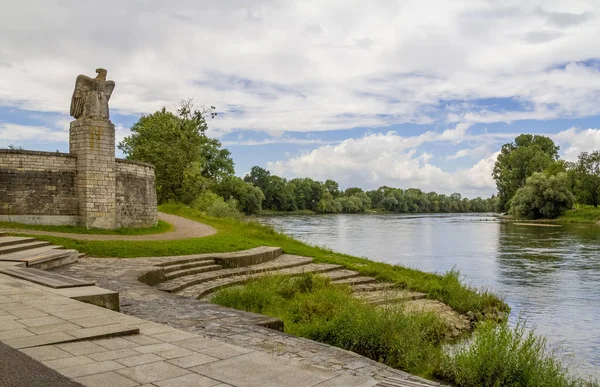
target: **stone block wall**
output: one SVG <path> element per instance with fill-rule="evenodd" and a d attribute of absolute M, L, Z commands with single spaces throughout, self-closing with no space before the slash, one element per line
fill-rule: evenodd
<path fill-rule="evenodd" d="M 144 227 L 156 225 L 158 220 L 157 199 L 155 185 L 155 175 L 154 166 L 150 164 L 119 159 L 116 159 L 115 167 L 116 173 L 116 196 L 117 218 L 117 227 Z"/>
<path fill-rule="evenodd" d="M 10 221 L 41 224 L 65 224 L 74 225 L 78 223 L 78 200 L 75 183 L 77 174 L 76 165 L 77 159 L 73 155 L 61 153 L 17 150 L 0 149 L 0 221 Z"/>

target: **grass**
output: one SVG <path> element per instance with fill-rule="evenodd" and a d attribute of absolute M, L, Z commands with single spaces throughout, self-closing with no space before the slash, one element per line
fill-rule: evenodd
<path fill-rule="evenodd" d="M 596 382 L 587 381 L 573 377 L 561 363 L 560 359 L 552 352 L 547 349 L 545 337 L 536 336 L 533 330 L 528 330 L 521 319 L 513 329 L 506 322 L 499 324 L 494 324 L 489 321 L 482 324 L 477 329 L 471 342 L 449 348 L 445 352 L 436 375 L 442 379 L 453 383 L 458 386 L 471 387 L 521 386 L 540 387 L 551 386 L 556 387 L 599 386 Z"/>
<path fill-rule="evenodd" d="M 287 333 L 329 344 L 352 351 L 395 368 L 425 377 L 438 379 L 458 386 L 471 387 L 480 386 L 489 387 L 504 386 L 557 387 L 598 386 L 572 377 L 555 354 L 547 350 L 545 339 L 526 329 L 523 322 L 512 328 L 505 322 L 497 324 L 489 320 L 480 324 L 470 340 L 457 343 L 451 340 L 447 327 L 439 317 L 431 313 L 407 313 L 402 306 L 382 308 L 366 304 L 352 296 L 348 287 L 332 286 L 327 279 L 309 274 L 304 274 L 296 277 L 270 276 L 252 280 L 245 285 L 222 289 L 213 295 L 212 302 L 225 306 L 281 318 Z"/>
<path fill-rule="evenodd" d="M 405 288 L 426 293 L 428 297 L 442 301 L 460 313 L 464 314 L 471 312 L 480 317 L 484 315 L 497 315 L 499 311 L 508 312 L 509 308 L 504 302 L 491 293 L 470 288 L 462 283 L 457 272 L 451 272 L 444 275 L 433 274 L 399 266 L 392 265 L 334 252 L 328 249 L 308 245 L 257 223 L 237 220 L 207 217 L 201 212 L 182 205 L 169 204 L 160 206 L 160 211 L 180 216 L 211 225 L 218 230 L 217 234 L 208 237 L 166 241 L 96 241 L 74 240 L 60 237 L 46 236 L 35 236 L 40 239 L 47 240 L 55 244 L 78 250 L 92 257 L 113 257 L 130 258 L 137 257 L 183 255 L 218 252 L 238 251 L 260 246 L 279 246 L 287 253 L 292 254 L 313 257 L 315 262 L 339 264 L 368 276 L 372 276 L 381 280 L 394 282 Z"/>
<path fill-rule="evenodd" d="M 71 226 L 32 225 L 10 222 L 0 222 L 0 229 L 17 229 L 30 230 L 65 233 L 82 234 L 116 235 L 145 235 L 165 233 L 173 230 L 173 226 L 166 222 L 159 220 L 157 225 L 153 227 L 141 228 L 123 228 L 112 230 L 91 229 L 87 229 L 83 227 Z"/>
<path fill-rule="evenodd" d="M 332 286 L 326 278 L 305 274 L 297 277 L 268 276 L 251 282 L 241 287 L 225 288 L 214 295 L 212 301 L 221 305 L 276 317 L 283 320 L 286 333 L 319 341 L 355 352 L 390 366 L 425 376 L 431 376 L 434 370 L 434 365 L 441 354 L 441 345 L 448 335 L 448 328 L 437 316 L 431 313 L 408 314 L 401 308 L 378 308 L 353 298 L 348 287 Z"/>
<path fill-rule="evenodd" d="M 570 210 L 566 211 L 563 215 L 556 219 L 558 222 L 565 223 L 597 223 L 600 219 L 600 208 L 591 206 L 578 206 L 580 207 Z"/>

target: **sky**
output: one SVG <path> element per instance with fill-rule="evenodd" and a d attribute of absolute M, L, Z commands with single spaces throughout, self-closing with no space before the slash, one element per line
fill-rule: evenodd
<path fill-rule="evenodd" d="M 124 138 L 139 117 L 164 107 L 174 111 L 182 99 L 192 98 L 197 107 L 215 105 L 219 116 L 210 122 L 208 134 L 219 139 L 232 153 L 238 176 L 246 175 L 255 164 L 285 178 L 306 177 L 337 180 L 343 188 L 358 186 L 368 190 L 384 185 L 448 193 L 459 192 L 468 197 L 489 196 L 496 192 L 491 173 L 499 148 L 522 132 L 549 135 L 561 148 L 561 157 L 573 161 L 581 151 L 600 150 L 600 1 L 384 0 L 359 1 L 343 0 L 221 0 L 217 1 L 183 0 L 97 0 L 92 2 L 64 0 L 0 0 L 0 147 L 20 146 L 26 149 L 68 152 L 69 106 L 77 74 L 95 76 L 95 68 L 104 67 L 117 85 L 110 100 L 111 118 L 117 129 L 117 142 Z"/>

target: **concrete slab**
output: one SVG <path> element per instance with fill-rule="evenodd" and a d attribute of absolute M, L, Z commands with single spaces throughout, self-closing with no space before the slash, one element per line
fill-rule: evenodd
<path fill-rule="evenodd" d="M 252 350 L 245 348 L 232 345 L 228 344 L 224 344 L 220 345 L 207 348 L 197 351 L 216 358 L 225 359 L 242 355 L 247 353 L 252 352 Z"/>
<path fill-rule="evenodd" d="M 137 382 L 118 374 L 113 371 L 110 371 L 77 378 L 73 380 L 87 387 L 131 387 L 140 386 Z"/>
<path fill-rule="evenodd" d="M 159 381 L 170 379 L 192 373 L 187 370 L 166 362 L 157 362 L 155 363 L 151 363 L 129 368 L 125 368 L 115 371 L 118 373 L 140 383 L 155 383 Z"/>
<path fill-rule="evenodd" d="M 97 362 L 89 357 L 83 356 L 72 356 L 70 357 L 52 360 L 43 361 L 42 363 L 47 366 L 54 369 L 59 369 L 71 367 L 93 363 Z"/>
<path fill-rule="evenodd" d="M 20 351 L 25 354 L 37 360 L 42 361 L 52 360 L 70 357 L 74 355 L 54 346 L 40 346 L 42 347 L 27 348 Z"/>
<path fill-rule="evenodd" d="M 190 368 L 190 370 L 205 376 L 239 387 L 260 387 L 267 386 L 290 387 L 312 387 L 333 378 L 335 374 L 319 368 L 309 366 L 293 365 L 288 361 L 260 352 L 254 352 L 227 359 Z"/>
<path fill-rule="evenodd" d="M 98 362 L 66 368 L 56 370 L 61 374 L 70 378 L 75 378 L 83 376 L 95 374 L 110 371 L 117 370 L 125 367 L 124 366 L 114 361 L 106 361 L 102 362 Z"/>
<path fill-rule="evenodd" d="M 217 361 L 220 359 L 199 353 L 193 353 L 193 354 L 186 356 L 176 358 L 168 361 L 170 363 L 183 368 L 189 368 L 203 364 L 212 362 Z"/>
<path fill-rule="evenodd" d="M 131 367 L 151 363 L 159 362 L 165 360 L 163 358 L 157 355 L 148 353 L 150 354 L 144 354 L 123 358 L 115 360 L 128 367 Z"/>
<path fill-rule="evenodd" d="M 159 387 L 212 387 L 221 384 L 221 382 L 196 374 L 191 374 L 173 378 L 153 383 Z"/>

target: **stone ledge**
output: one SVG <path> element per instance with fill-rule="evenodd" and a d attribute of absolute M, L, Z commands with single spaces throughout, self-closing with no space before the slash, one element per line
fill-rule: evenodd
<path fill-rule="evenodd" d="M 118 163 L 123 163 L 136 165 L 148 167 L 154 169 L 155 169 L 155 166 L 153 164 L 140 161 L 128 160 L 127 159 L 115 158 L 115 162 Z"/>
<path fill-rule="evenodd" d="M 69 153 L 54 152 L 40 151 L 25 150 L 11 149 L 0 149 L 0 154 L 14 154 L 27 155 L 48 156 L 52 156 L 67 157 L 76 159 L 77 157 L 76 155 Z"/>

